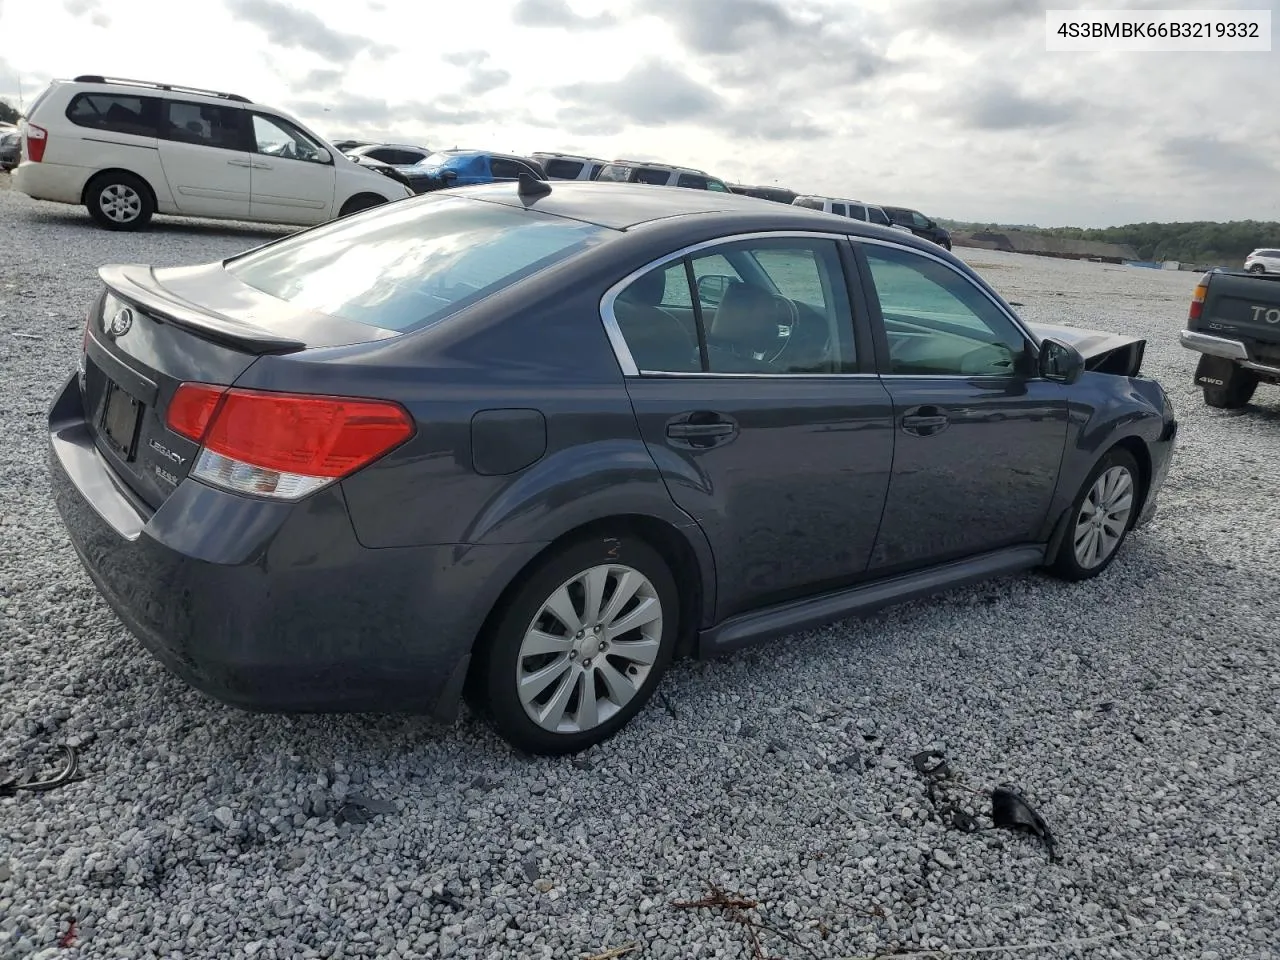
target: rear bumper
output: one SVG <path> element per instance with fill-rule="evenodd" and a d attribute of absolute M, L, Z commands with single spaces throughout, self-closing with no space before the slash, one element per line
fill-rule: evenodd
<path fill-rule="evenodd" d="M 93 169 L 62 164 L 44 162 L 36 163 L 28 160 L 20 163 L 12 172 L 14 188 L 36 199 L 73 204 L 81 204 L 84 187 Z"/>
<path fill-rule="evenodd" d="M 368 550 L 356 541 L 340 487 L 334 486 L 296 504 L 283 504 L 235 496 L 187 479 L 153 514 L 135 501 L 98 454 L 85 421 L 78 383 L 73 375 L 50 408 L 49 465 L 54 497 L 72 543 L 90 577 L 125 625 L 157 659 L 183 680 L 215 699 L 250 710 L 316 712 L 423 712 L 445 719 L 454 716 L 473 641 L 493 601 L 490 589 L 532 545 L 481 547 L 456 545 Z"/>
<path fill-rule="evenodd" d="M 1233 361 L 1243 368 L 1268 375 L 1280 377 L 1280 365 L 1252 360 L 1248 342 L 1237 339 L 1221 337 L 1184 329 L 1180 334 L 1180 342 L 1183 347 L 1205 355 Z"/>

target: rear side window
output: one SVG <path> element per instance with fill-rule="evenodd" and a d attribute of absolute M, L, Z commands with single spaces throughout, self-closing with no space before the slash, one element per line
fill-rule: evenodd
<path fill-rule="evenodd" d="M 848 216 L 846 205 L 842 203 L 832 203 L 831 208 L 832 206 L 831 212 L 840 216 Z"/>
<path fill-rule="evenodd" d="M 544 168 L 550 177 L 562 179 L 576 179 L 582 171 L 584 164 L 577 161 L 562 159 L 549 159 L 544 162 Z"/>
<path fill-rule="evenodd" d="M 860 205 L 849 205 L 850 216 L 851 218 L 866 222 L 867 218 L 866 208 Z"/>
<path fill-rule="evenodd" d="M 240 109 L 181 101 L 162 101 L 161 105 L 162 115 L 160 134 L 163 139 L 220 148 L 247 151 L 247 125 L 244 111 Z"/>
<path fill-rule="evenodd" d="M 107 93 L 80 93 L 69 102 L 66 115 L 71 122 L 79 126 L 113 132 L 154 138 L 158 136 L 160 101 L 154 98 Z"/>
<path fill-rule="evenodd" d="M 244 283 L 294 305 L 360 323 L 404 332 L 431 325 L 483 298 L 607 239 L 614 232 L 602 227 L 502 205 L 446 196 L 427 196 L 418 202 L 394 204 L 357 218 L 337 221 L 231 260 L 225 269 Z"/>
<path fill-rule="evenodd" d="M 630 179 L 631 170 L 628 166 L 616 164 L 605 164 L 601 169 L 595 178 L 601 181 L 618 182 L 628 182 Z"/>
<path fill-rule="evenodd" d="M 701 189 L 708 189 L 708 180 L 704 177 L 688 174 L 680 174 L 677 182 L 677 186 L 681 187 Z"/>
<path fill-rule="evenodd" d="M 670 171 L 651 168 L 642 168 L 635 169 L 633 180 L 637 182 L 653 185 L 667 185 L 671 177 Z"/>

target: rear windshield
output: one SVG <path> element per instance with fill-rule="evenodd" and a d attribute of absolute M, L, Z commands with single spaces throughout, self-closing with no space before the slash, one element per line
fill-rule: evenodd
<path fill-rule="evenodd" d="M 477 301 L 606 239 L 614 230 L 495 203 L 445 196 L 429 196 L 398 202 L 357 217 L 337 221 L 228 261 L 226 269 L 241 281 L 272 296 L 307 309 L 385 329 L 408 331 L 431 325 Z"/>

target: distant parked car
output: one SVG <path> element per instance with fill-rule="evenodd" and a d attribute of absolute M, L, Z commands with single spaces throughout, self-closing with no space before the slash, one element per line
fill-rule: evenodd
<path fill-rule="evenodd" d="M 883 226 L 906 232 L 911 232 L 907 227 L 895 225 L 883 208 L 857 200 L 807 195 L 796 197 L 791 203 L 796 206 L 813 209 Z"/>
<path fill-rule="evenodd" d="M 883 208 L 895 225 L 903 226 L 917 236 L 935 243 L 949 250 L 953 247 L 949 232 L 934 220 L 913 209 L 894 206 L 884 206 Z"/>
<path fill-rule="evenodd" d="M 727 185 L 732 193 L 765 199 L 785 204 L 792 204 L 797 196 L 795 191 L 780 187 L 734 184 Z"/>
<path fill-rule="evenodd" d="M 14 174 L 14 188 L 36 199 L 85 205 L 97 224 L 112 230 L 136 230 L 146 225 L 154 213 L 301 225 L 313 225 L 412 194 L 405 186 L 358 165 L 288 115 L 234 94 L 142 81 L 80 76 L 71 81 L 55 80 L 32 102 L 25 125 L 21 160 Z"/>
<path fill-rule="evenodd" d="M 592 180 L 607 163 L 603 160 L 584 156 L 545 152 L 535 152 L 530 154 L 530 158 L 541 165 L 550 180 Z"/>
<path fill-rule="evenodd" d="M 16 167 L 19 163 L 21 134 L 19 128 L 15 125 L 9 124 L 0 124 L 0 170 L 8 171 Z"/>
<path fill-rule="evenodd" d="M 521 174 L 544 181 L 549 178 L 537 162 L 523 157 L 478 150 L 456 149 L 436 151 L 417 164 L 395 167 L 407 179 L 414 192 L 419 194 L 446 188 L 517 180 Z"/>
<path fill-rule="evenodd" d="M 1255 273 L 1280 273 L 1280 248 L 1259 248 L 1249 254 L 1244 263 L 1244 270 Z"/>
<path fill-rule="evenodd" d="M 344 153 L 361 146 L 366 146 L 377 145 L 372 141 L 349 139 L 332 141 L 332 145 Z"/>
<path fill-rule="evenodd" d="M 431 154 L 432 150 L 428 147 L 404 144 L 366 144 L 342 151 L 349 157 L 369 158 L 393 166 L 417 164 Z"/>
<path fill-rule="evenodd" d="M 720 192 L 731 192 L 725 182 L 696 169 L 657 163 L 622 160 L 615 160 L 602 168 L 594 179 L 609 182 L 627 182 L 710 190 Z"/>
<path fill-rule="evenodd" d="M 652 696 L 673 656 L 710 656 L 989 577 L 1043 566 L 1069 582 L 1098 576 L 1116 559 L 1129 532 L 1152 516 L 1172 458 L 1178 422 L 1160 384 L 1140 374 L 1141 339 L 1027 325 L 969 266 L 917 239 L 843 219 L 724 193 L 611 184 L 522 182 L 444 191 L 373 210 L 200 267 L 107 266 L 88 315 L 80 364 L 58 388 L 47 419 L 50 485 L 67 533 L 95 585 L 128 628 L 169 669 L 215 698 L 250 709 L 456 712 L 462 695 L 518 748 L 545 755 L 580 751 L 620 730 Z"/>

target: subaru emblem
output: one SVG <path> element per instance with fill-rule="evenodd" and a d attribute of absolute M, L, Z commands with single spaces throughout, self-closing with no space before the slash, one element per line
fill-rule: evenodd
<path fill-rule="evenodd" d="M 131 327 L 133 320 L 133 312 L 127 307 L 123 307 L 114 314 L 111 319 L 103 324 L 104 333 L 114 339 L 126 334 Z"/>

